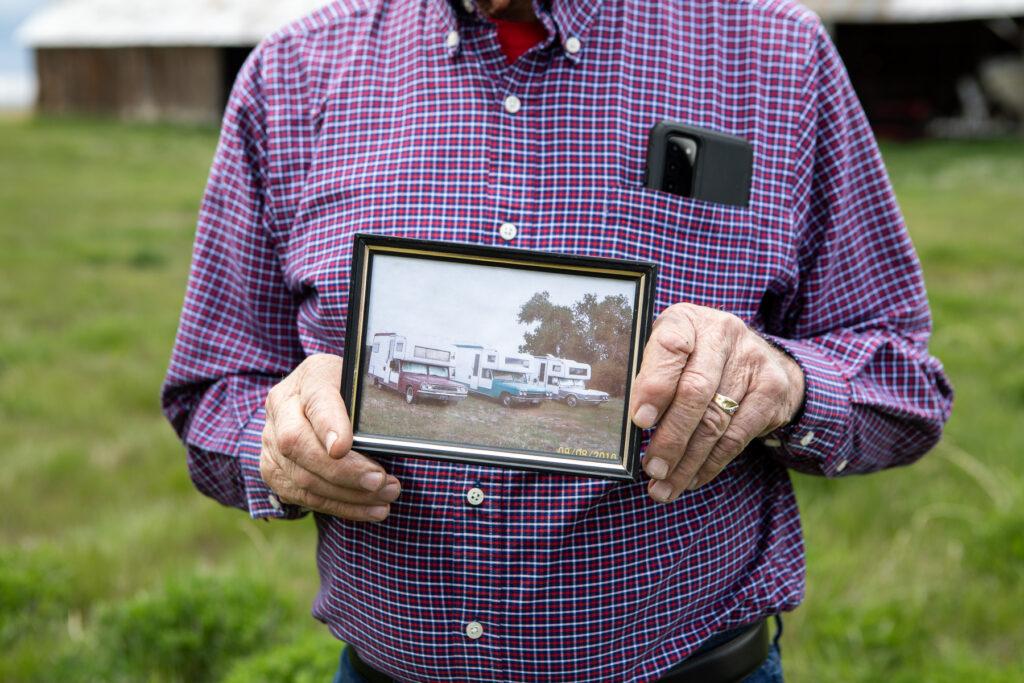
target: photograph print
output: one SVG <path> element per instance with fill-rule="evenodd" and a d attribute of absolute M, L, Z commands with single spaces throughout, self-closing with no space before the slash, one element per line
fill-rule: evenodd
<path fill-rule="evenodd" d="M 344 393 L 352 416 L 356 448 L 366 452 L 394 453 L 615 478 L 636 478 L 639 436 L 627 416 L 628 394 L 650 318 L 650 290 L 654 272 L 650 264 L 602 259 L 585 259 L 498 248 L 364 236 L 357 238 Z"/>

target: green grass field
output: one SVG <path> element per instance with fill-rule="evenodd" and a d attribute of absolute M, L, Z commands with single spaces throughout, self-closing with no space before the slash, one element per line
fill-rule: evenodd
<path fill-rule="evenodd" d="M 0 365 L 0 681 L 289 681 L 328 681 L 339 648 L 308 610 L 317 586 L 313 522 L 257 523 L 194 492 L 187 475 L 182 449 L 159 413 L 158 396 L 182 299 L 197 208 L 216 141 L 216 130 L 122 125 L 102 121 L 0 121 Z M 1024 277 L 1024 141 L 888 145 L 886 157 L 925 268 L 935 315 L 934 352 L 944 360 L 957 388 L 956 408 L 943 445 L 912 468 L 835 481 L 796 476 L 807 541 L 809 584 L 805 605 L 786 619 L 784 661 L 789 681 L 1024 681 Z"/>
<path fill-rule="evenodd" d="M 597 451 L 614 460 L 619 454 L 624 403 L 622 399 L 612 399 L 602 405 L 569 407 L 560 401 L 545 401 L 539 405 L 526 405 L 504 408 L 497 400 L 471 395 L 462 401 L 446 405 L 435 401 L 420 401 L 408 406 L 403 396 L 393 390 L 372 386 L 372 379 L 366 375 L 359 421 L 359 431 L 384 436 L 393 436 L 498 448 L 522 449 L 555 453 Z"/>

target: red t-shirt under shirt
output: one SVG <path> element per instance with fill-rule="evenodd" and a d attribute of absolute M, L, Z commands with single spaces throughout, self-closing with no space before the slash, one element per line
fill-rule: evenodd
<path fill-rule="evenodd" d="M 513 63 L 523 54 L 546 37 L 547 33 L 540 21 L 518 22 L 491 18 L 497 29 L 497 37 L 501 48 L 509 64 Z"/>

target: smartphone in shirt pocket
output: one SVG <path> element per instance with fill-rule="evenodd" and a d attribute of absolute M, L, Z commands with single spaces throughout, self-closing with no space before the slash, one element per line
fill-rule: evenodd
<path fill-rule="evenodd" d="M 741 137 L 677 122 L 663 121 L 655 125 L 649 133 L 645 183 L 647 188 L 687 198 L 730 206 L 746 208 L 749 204 L 753 164 L 753 150 L 750 142 Z"/>

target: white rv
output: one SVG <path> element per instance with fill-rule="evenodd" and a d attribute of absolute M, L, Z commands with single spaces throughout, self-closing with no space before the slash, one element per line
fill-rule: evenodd
<path fill-rule="evenodd" d="M 525 403 L 536 405 L 549 398 L 553 398 L 556 392 L 548 390 L 534 379 L 533 358 L 530 354 L 508 352 L 473 344 L 456 344 L 455 380 L 466 387 L 468 391 L 479 396 L 497 399 L 506 406 Z"/>
<path fill-rule="evenodd" d="M 557 400 L 564 401 L 570 408 L 582 404 L 596 406 L 609 401 L 609 395 L 605 392 L 586 388 L 586 382 L 592 378 L 591 365 L 548 355 L 534 357 L 535 377 L 554 393 Z"/>
<path fill-rule="evenodd" d="M 421 399 L 437 400 L 444 403 L 460 401 L 468 395 L 465 387 L 453 381 L 455 348 L 448 345 L 423 339 L 410 338 L 396 333 L 377 333 L 373 338 L 367 372 L 376 386 L 397 391 L 404 396 L 407 403 L 413 403 Z"/>

